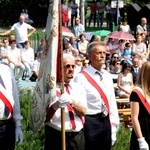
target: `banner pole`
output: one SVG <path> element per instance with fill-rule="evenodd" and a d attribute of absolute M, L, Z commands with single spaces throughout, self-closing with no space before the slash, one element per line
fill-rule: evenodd
<path fill-rule="evenodd" d="M 62 54 L 63 49 L 62 44 L 63 46 L 62 40 L 63 42 L 62 37 L 62 12 L 61 8 L 62 10 L 61 0 L 59 0 L 59 28 L 60 32 L 58 33 L 60 33 L 59 37 L 60 43 L 59 47 L 61 54 L 61 58 L 59 64 L 60 62 L 61 74 L 61 88 L 60 86 L 61 90 L 61 94 L 64 93 L 64 75 L 63 60 L 63 52 Z M 62 150 L 66 150 L 66 143 L 65 128 L 65 108 L 61 108 L 61 136 Z"/>

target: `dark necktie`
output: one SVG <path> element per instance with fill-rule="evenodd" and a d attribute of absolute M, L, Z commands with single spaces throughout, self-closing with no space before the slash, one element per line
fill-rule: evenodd
<path fill-rule="evenodd" d="M 8 107 L 5 105 L 5 116 L 8 117 L 10 112 L 9 111 Z M 0 75 L 0 84 L 6 89 L 2 79 Z"/>
<path fill-rule="evenodd" d="M 76 127 L 75 120 L 74 119 L 74 115 L 72 111 L 72 108 L 68 103 L 67 106 L 69 113 L 70 120 L 72 127 L 72 129 L 75 129 Z M 66 91 L 69 95 L 70 93 L 69 88 L 69 84 L 65 84 Z"/>
<path fill-rule="evenodd" d="M 138 68 L 135 68 L 135 73 L 138 74 Z"/>
<path fill-rule="evenodd" d="M 104 102 L 104 100 L 101 105 L 101 110 L 103 114 L 103 116 L 107 116 L 108 114 L 107 108 Z M 99 75 L 100 77 L 100 82 L 101 80 L 104 86 L 105 86 L 105 85 L 102 80 L 103 80 L 103 78 L 102 73 L 101 73 L 97 71 L 95 73 Z"/>
<path fill-rule="evenodd" d="M 100 77 L 101 82 L 103 79 L 102 73 L 101 73 L 97 71 L 95 73 L 99 75 Z"/>

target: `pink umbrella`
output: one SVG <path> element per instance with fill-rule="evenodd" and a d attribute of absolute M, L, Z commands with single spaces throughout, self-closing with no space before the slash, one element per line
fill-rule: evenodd
<path fill-rule="evenodd" d="M 74 35 L 69 28 L 62 26 L 62 35 L 65 36 L 70 36 L 68 37 L 73 36 L 74 36 Z"/>
<path fill-rule="evenodd" d="M 62 26 L 62 35 L 64 36 L 68 36 L 69 37 L 74 36 L 74 35 L 70 29 L 64 26 Z M 44 30 L 41 31 L 45 32 L 45 28 Z"/>
<path fill-rule="evenodd" d="M 134 36 L 126 32 L 120 31 L 115 31 L 111 33 L 108 35 L 108 38 L 112 38 L 122 40 L 120 39 L 125 40 L 135 40 Z"/>

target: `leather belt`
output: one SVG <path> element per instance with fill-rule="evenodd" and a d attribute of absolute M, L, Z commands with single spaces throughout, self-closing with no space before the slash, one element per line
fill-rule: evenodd
<path fill-rule="evenodd" d="M 79 132 L 66 132 L 66 137 L 68 134 L 69 137 L 73 137 L 83 132 L 82 131 L 81 129 Z"/>
<path fill-rule="evenodd" d="M 99 117 L 104 118 L 108 116 L 107 114 L 107 116 L 102 113 L 99 113 L 95 114 L 90 114 L 85 116 L 94 117 Z"/>
<path fill-rule="evenodd" d="M 11 119 L 6 119 L 8 120 L 0 120 L 0 126 L 6 125 L 10 120 Z"/>

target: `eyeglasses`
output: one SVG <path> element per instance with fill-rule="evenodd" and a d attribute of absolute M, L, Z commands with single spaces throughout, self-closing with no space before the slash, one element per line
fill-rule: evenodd
<path fill-rule="evenodd" d="M 118 59 L 119 57 L 112 56 L 114 57 L 112 58 Z"/>
<path fill-rule="evenodd" d="M 131 66 L 127 66 L 127 68 L 131 68 Z"/>
<path fill-rule="evenodd" d="M 68 68 L 72 67 L 74 70 L 75 66 L 76 65 L 71 65 L 69 64 L 64 67 Z"/>
<path fill-rule="evenodd" d="M 131 45 L 126 46 L 129 47 L 131 47 Z"/>
<path fill-rule="evenodd" d="M 76 60 L 74 61 L 81 62 L 81 60 L 80 60 Z"/>

